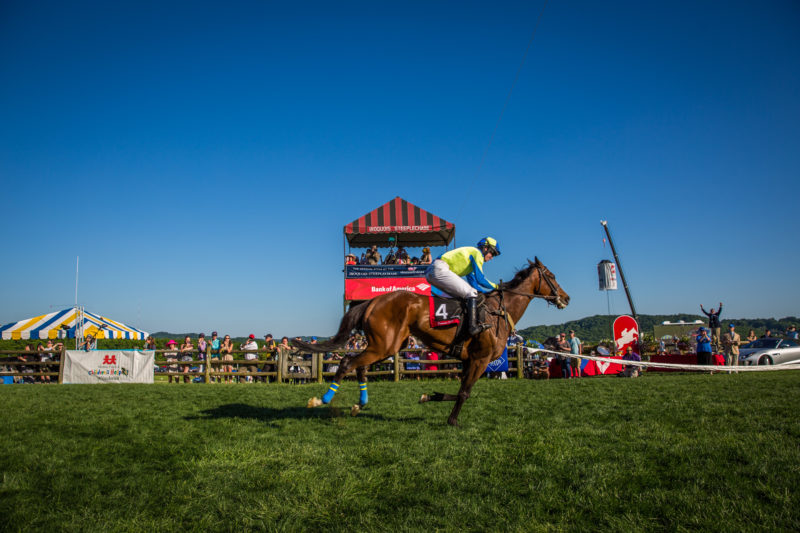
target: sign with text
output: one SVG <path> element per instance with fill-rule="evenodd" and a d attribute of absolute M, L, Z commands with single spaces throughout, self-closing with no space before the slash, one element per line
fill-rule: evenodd
<path fill-rule="evenodd" d="M 424 277 L 417 278 L 399 278 L 345 279 L 345 300 L 367 300 L 379 295 L 400 290 L 411 292 L 428 296 L 430 293 L 431 286 Z"/>
<path fill-rule="evenodd" d="M 122 350 L 66 350 L 63 365 L 63 383 L 68 384 L 85 383 L 154 383 L 154 351 Z"/>
<path fill-rule="evenodd" d="M 429 265 L 345 265 L 345 279 L 390 278 L 424 277 L 427 269 Z"/>

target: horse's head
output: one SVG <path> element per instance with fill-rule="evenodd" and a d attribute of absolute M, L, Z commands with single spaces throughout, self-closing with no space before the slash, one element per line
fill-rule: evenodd
<path fill-rule="evenodd" d="M 539 278 L 537 285 L 534 288 L 534 294 L 554 303 L 559 309 L 563 309 L 568 305 L 570 298 L 568 294 L 563 290 L 557 282 L 554 274 L 541 263 L 537 256 L 534 262 L 528 261 L 531 269 L 538 272 Z"/>

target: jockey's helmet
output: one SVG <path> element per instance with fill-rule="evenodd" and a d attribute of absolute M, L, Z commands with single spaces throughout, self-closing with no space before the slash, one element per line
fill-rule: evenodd
<path fill-rule="evenodd" d="M 501 254 L 500 250 L 499 245 L 495 239 L 491 237 L 483 237 L 477 244 L 477 248 L 483 250 L 485 247 L 485 251 L 491 252 L 493 256 L 498 256 Z"/>

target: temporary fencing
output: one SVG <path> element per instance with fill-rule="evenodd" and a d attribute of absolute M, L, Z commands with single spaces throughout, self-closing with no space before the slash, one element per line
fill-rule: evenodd
<path fill-rule="evenodd" d="M 196 352 L 182 360 L 174 350 L 155 350 L 154 375 L 207 383 L 229 380 L 239 381 L 250 380 L 281 382 L 321 382 L 336 375 L 336 367 L 343 356 L 352 353 L 341 351 L 325 353 L 303 354 L 287 349 L 253 352 L 235 350 L 236 359 L 224 360 L 211 352 L 201 355 Z M 538 369 L 547 373 L 547 365 L 537 369 L 533 362 L 542 354 L 643 368 L 649 367 L 694 372 L 758 372 L 782 370 L 800 370 L 800 362 L 775 365 L 707 365 L 667 363 L 647 361 L 632 361 L 615 358 L 555 351 L 544 348 L 529 348 L 519 346 L 508 349 L 509 377 L 535 377 Z M 366 375 L 399 381 L 405 377 L 448 377 L 460 373 L 463 361 L 456 359 L 427 360 L 421 357 L 428 349 L 405 349 L 401 352 L 372 366 Z M 0 351 L 0 378 L 3 382 L 57 378 L 60 384 L 63 380 L 64 351 L 39 352 Z M 23 361 L 14 356 L 39 357 L 45 355 L 47 360 L 39 361 Z M 406 358 L 409 353 L 418 353 L 420 358 Z M 409 364 L 419 369 L 406 368 Z"/>
<path fill-rule="evenodd" d="M 573 354 L 568 352 L 562 352 L 541 348 L 536 348 L 533 352 L 542 352 L 552 354 L 556 356 L 582 359 L 605 363 L 620 364 L 641 367 L 641 368 L 648 367 L 692 371 L 716 372 L 729 371 L 735 371 L 754 372 L 780 370 L 796 370 L 800 369 L 800 362 L 775 365 L 709 365 L 687 364 L 664 363 L 647 361 L 633 361 L 615 358 L 597 356 Z"/>

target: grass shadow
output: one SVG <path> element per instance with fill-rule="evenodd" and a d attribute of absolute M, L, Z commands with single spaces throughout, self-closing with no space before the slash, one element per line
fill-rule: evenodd
<path fill-rule="evenodd" d="M 321 408 L 309 408 L 300 406 L 283 408 L 261 407 L 238 403 L 220 406 L 202 411 L 196 416 L 185 417 L 186 420 L 236 418 L 257 420 L 271 425 L 275 422 L 288 419 L 300 420 L 307 419 L 333 419 L 343 417 L 349 417 L 349 409 L 344 410 L 335 407 Z M 373 420 L 386 421 L 386 417 L 366 411 L 362 411 L 358 414 L 358 418 L 368 418 Z"/>

